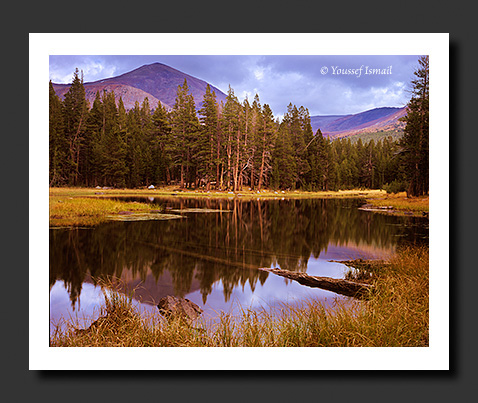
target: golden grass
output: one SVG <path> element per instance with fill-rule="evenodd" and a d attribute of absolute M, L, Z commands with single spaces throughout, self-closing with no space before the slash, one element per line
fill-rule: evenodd
<path fill-rule="evenodd" d="M 182 189 L 172 186 L 153 189 L 107 189 L 85 188 L 74 188 L 70 187 L 60 188 L 49 188 L 50 197 L 55 196 L 66 196 L 70 197 L 87 196 L 119 196 L 157 197 L 166 196 L 225 198 L 223 197 L 262 198 L 277 198 L 281 197 L 294 198 L 300 198 L 355 197 L 380 197 L 387 193 L 382 190 L 364 190 L 358 189 L 350 190 L 328 191 L 310 192 L 297 190 L 295 191 L 285 191 L 268 189 L 259 191 L 248 190 L 247 188 L 236 192 L 215 190 L 207 191 L 203 189 Z"/>
<path fill-rule="evenodd" d="M 421 213 L 429 211 L 429 196 L 416 197 L 410 198 L 407 197 L 406 192 L 402 192 L 395 194 L 383 194 L 378 198 L 367 198 L 367 202 L 375 207 L 383 207 L 388 206 L 395 210 L 402 211 L 406 211 L 414 213 Z"/>
<path fill-rule="evenodd" d="M 375 289 L 368 300 L 339 303 L 333 308 L 326 308 L 320 302 L 311 300 L 298 306 L 286 305 L 271 311 L 261 311 L 243 310 L 241 315 L 237 316 L 221 312 L 216 323 L 209 323 L 201 319 L 191 326 L 180 319 L 166 321 L 159 313 L 145 317 L 138 313 L 132 305 L 131 298 L 118 292 L 106 293 L 103 312 L 107 317 L 89 330 L 77 331 L 78 325 L 70 321 L 65 332 L 57 328 L 50 339 L 51 346 L 107 346 L 232 347 L 308 347 L 333 347 L 428 346 L 429 340 L 428 328 L 429 296 L 428 277 L 428 247 L 414 247 L 402 250 L 392 257 L 386 265 L 378 263 L 373 269 L 373 282 Z"/>
<path fill-rule="evenodd" d="M 49 204 L 50 227 L 67 226 L 92 226 L 110 220 L 110 216 L 124 211 L 133 212 L 148 212 L 159 207 L 143 203 L 118 201 L 117 200 L 89 197 L 81 197 L 61 196 L 57 194 L 50 197 Z"/>

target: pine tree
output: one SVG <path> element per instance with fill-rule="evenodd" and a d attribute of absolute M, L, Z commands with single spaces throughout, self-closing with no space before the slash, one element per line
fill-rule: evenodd
<path fill-rule="evenodd" d="M 297 164 L 296 151 L 294 147 L 294 133 L 290 130 L 289 119 L 286 114 L 279 127 L 274 147 L 273 160 L 273 165 L 272 178 L 274 187 L 284 189 L 294 189 L 297 181 Z"/>
<path fill-rule="evenodd" d="M 394 182 L 394 181 L 400 184 L 404 182 L 404 175 L 400 167 L 400 163 L 401 163 L 399 150 L 400 148 L 399 142 L 393 141 L 391 137 L 389 137 L 383 140 L 383 146 L 384 154 L 386 159 L 384 163 L 383 172 L 384 170 L 383 179 L 383 183 L 388 184 Z M 404 188 L 399 190 L 405 190 Z"/>
<path fill-rule="evenodd" d="M 158 105 L 152 116 L 153 136 L 152 137 L 152 151 L 154 171 L 154 179 L 157 184 L 163 183 L 168 184 L 171 182 L 170 167 L 171 160 L 167 151 L 167 144 L 171 130 L 169 124 L 167 111 L 159 101 Z"/>
<path fill-rule="evenodd" d="M 317 154 L 316 162 L 317 160 L 317 183 L 320 190 L 329 190 L 329 184 L 331 180 L 332 161 L 331 160 L 331 149 L 330 140 L 324 137 L 320 129 L 319 128 L 316 134 Z"/>
<path fill-rule="evenodd" d="M 62 104 L 59 98 L 56 94 L 53 88 L 52 82 L 50 80 L 49 87 L 49 180 L 50 186 L 60 186 L 66 183 L 66 169 L 65 165 L 66 157 L 68 154 L 68 143 L 65 138 L 64 131 L 63 119 Z"/>
<path fill-rule="evenodd" d="M 68 142 L 69 147 L 67 158 L 68 181 L 70 185 L 78 186 L 80 179 L 80 174 L 79 170 L 80 164 L 80 153 L 84 138 L 84 134 L 86 127 L 86 122 L 88 107 L 83 84 L 83 79 L 80 75 L 78 68 L 76 68 L 71 85 L 68 91 L 65 95 L 63 103 L 63 119 L 65 127 L 65 136 Z"/>
<path fill-rule="evenodd" d="M 116 132 L 117 132 L 117 139 L 118 143 L 116 151 L 116 155 L 118 159 L 116 175 L 115 176 L 116 182 L 118 187 L 126 187 L 126 180 L 128 176 L 129 169 L 126 163 L 127 151 L 127 115 L 125 107 L 121 96 L 118 102 L 118 116 Z"/>
<path fill-rule="evenodd" d="M 202 128 L 201 133 L 198 139 L 198 151 L 197 156 L 199 157 L 198 168 L 199 174 L 204 177 L 207 190 L 210 188 L 210 183 L 216 175 L 217 169 L 217 162 L 215 159 L 215 152 L 217 143 L 219 114 L 215 91 L 211 91 L 211 89 L 208 83 L 203 100 L 202 107 L 199 111 Z"/>
<path fill-rule="evenodd" d="M 301 135 L 299 141 L 298 147 L 299 147 L 297 155 L 300 161 L 299 170 L 299 182 L 301 183 L 301 187 L 309 186 L 311 181 L 311 166 L 309 160 L 308 144 L 312 141 L 313 137 L 313 132 L 311 124 L 309 112 L 307 108 L 301 106 L 298 110 L 299 116 L 298 114 L 301 130 Z"/>
<path fill-rule="evenodd" d="M 154 177 L 154 172 L 155 172 L 152 152 L 153 132 L 153 125 L 151 109 L 148 97 L 145 97 L 141 106 L 140 113 L 141 127 L 142 141 L 141 145 L 142 147 L 141 151 L 143 163 L 142 164 L 142 183 L 147 186 L 150 185 Z"/>
<path fill-rule="evenodd" d="M 335 139 L 332 144 L 335 154 L 336 161 L 335 166 L 337 167 L 336 176 L 336 188 L 343 189 L 351 189 L 359 186 L 358 174 L 359 170 L 359 165 L 357 151 L 357 145 L 353 145 L 350 138 L 345 139 Z"/>
<path fill-rule="evenodd" d="M 127 115 L 127 138 L 126 142 L 127 146 L 126 162 L 129 169 L 128 170 L 127 186 L 131 188 L 137 187 L 141 185 L 142 163 L 142 157 L 141 152 L 142 148 L 141 115 L 139 102 L 136 100 L 134 107 L 130 109 Z"/>
<path fill-rule="evenodd" d="M 262 174 L 257 172 L 257 168 L 260 164 L 260 158 L 261 156 L 259 151 L 263 140 L 264 122 L 263 112 L 261 106 L 259 96 L 260 95 L 256 94 L 253 102 L 246 112 L 246 119 L 248 119 L 248 130 L 246 131 L 245 148 L 245 159 L 247 162 L 247 175 L 249 184 L 252 190 L 255 190 L 256 178 Z"/>
<path fill-rule="evenodd" d="M 222 113 L 221 126 L 223 130 L 223 146 L 225 149 L 226 159 L 225 163 L 226 167 L 225 174 L 225 185 L 226 189 L 230 189 L 234 176 L 233 166 L 239 156 L 240 150 L 238 146 L 238 135 L 240 131 L 240 105 L 237 98 L 234 93 L 234 91 L 229 85 L 229 88 L 226 100 Z M 232 159 L 235 155 L 236 159 Z"/>
<path fill-rule="evenodd" d="M 99 91 L 97 91 L 93 105 L 88 114 L 87 125 L 87 141 L 85 145 L 87 156 L 87 165 L 85 169 L 86 181 L 90 184 L 96 186 L 100 183 L 102 159 L 102 146 L 101 141 L 104 116 L 103 118 L 103 105 Z"/>
<path fill-rule="evenodd" d="M 258 106 L 260 108 L 259 98 L 256 93 L 253 104 L 253 105 L 250 104 L 248 98 L 246 97 L 242 104 L 241 112 L 242 120 L 240 138 L 241 144 L 241 158 L 238 165 L 238 186 L 242 189 L 243 184 L 249 184 L 253 189 L 254 185 L 254 167 L 255 147 L 256 129 L 253 124 L 256 123 L 256 118 L 255 113 L 260 114 L 260 110 L 257 110 Z"/>
<path fill-rule="evenodd" d="M 375 158 L 374 149 L 374 141 L 372 140 L 365 144 L 364 145 L 360 138 L 357 143 L 358 160 L 358 164 L 360 179 L 360 186 L 369 189 L 374 187 L 373 178 L 375 165 L 374 162 Z"/>
<path fill-rule="evenodd" d="M 196 114 L 195 106 L 193 97 L 189 92 L 189 88 L 185 78 L 183 85 L 178 87 L 175 104 L 171 113 L 171 139 L 170 148 L 173 158 L 173 162 L 180 171 L 180 185 L 182 189 L 186 183 L 190 183 L 195 175 L 194 165 L 194 144 L 200 130 L 199 121 Z"/>
<path fill-rule="evenodd" d="M 407 195 L 412 196 L 420 196 L 428 193 L 429 185 L 429 76 L 429 56 L 424 56 L 419 58 L 419 66 L 414 73 L 417 78 L 413 82 L 412 97 L 407 105 L 408 114 L 405 118 L 406 126 L 400 144 L 403 150 L 403 166 L 408 184 Z"/>
<path fill-rule="evenodd" d="M 264 104 L 262 111 L 262 129 L 259 133 L 262 137 L 258 147 L 258 150 L 261 156 L 259 176 L 258 189 L 260 191 L 263 184 L 268 185 L 268 173 L 271 168 L 270 161 L 273 151 L 273 147 L 276 135 L 277 129 L 272 111 L 268 104 Z"/>
<path fill-rule="evenodd" d="M 104 136 L 102 140 L 103 144 L 103 150 L 102 173 L 105 183 L 114 187 L 125 187 L 126 183 L 126 141 L 124 131 L 120 129 L 119 120 L 119 112 L 115 103 L 115 94 L 112 92 L 104 95 L 103 104 L 105 116 L 105 126 L 103 132 Z M 121 99 L 120 106 L 122 109 L 122 120 L 126 120 L 123 114 L 125 114 L 124 107 Z"/>

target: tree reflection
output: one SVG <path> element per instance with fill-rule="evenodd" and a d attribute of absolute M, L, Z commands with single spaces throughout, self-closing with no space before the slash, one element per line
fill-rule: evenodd
<path fill-rule="evenodd" d="M 80 295 L 82 283 L 115 276 L 136 283 L 142 282 L 147 285 L 150 294 L 159 298 L 162 292 L 183 296 L 192 291 L 199 289 L 205 303 L 215 283 L 220 279 L 224 287 L 224 297 L 227 303 L 235 286 L 245 287 L 247 283 L 253 290 L 258 281 L 262 285 L 269 274 L 256 268 L 274 266 L 293 271 L 305 271 L 310 257 L 318 258 L 330 245 L 343 246 L 350 244 L 371 246 L 377 248 L 390 248 L 405 240 L 422 243 L 427 235 L 426 220 L 409 217 L 392 217 L 358 210 L 359 201 L 330 199 L 264 200 L 245 201 L 236 198 L 227 200 L 159 199 L 154 200 L 168 209 L 204 208 L 222 210 L 216 213 L 188 213 L 185 218 L 167 221 L 111 222 L 92 229 L 50 230 L 50 287 L 59 279 L 66 284 L 73 306 Z M 171 283 L 170 289 L 166 289 L 166 277 Z"/>

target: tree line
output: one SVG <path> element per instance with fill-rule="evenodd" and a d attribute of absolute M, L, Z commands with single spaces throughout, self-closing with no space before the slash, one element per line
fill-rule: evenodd
<path fill-rule="evenodd" d="M 385 188 L 409 191 L 411 195 L 426 194 L 428 189 L 428 87 L 427 65 L 416 72 L 417 80 L 413 82 L 415 93 L 408 106 L 409 112 L 403 138 L 396 142 L 390 138 L 364 143 L 360 140 L 353 144 L 348 138 L 332 140 L 322 135 L 320 128 L 314 135 L 307 108 L 290 103 L 282 120 L 275 119 L 269 104 L 261 104 L 257 93 L 251 103 L 246 99 L 241 103 L 230 86 L 224 103 L 218 103 L 214 92 L 207 86 L 201 108 L 197 111 L 186 80 L 178 88 L 174 106 L 168 111 L 160 102 L 154 108 L 146 98 L 127 112 L 121 98 L 116 102 L 114 92 L 97 92 L 93 105 L 88 105 L 82 78 L 77 68 L 69 89 L 62 101 L 56 94 L 50 81 L 50 156 L 49 160 L 50 186 L 103 186 L 133 188 L 147 186 L 177 185 L 182 188 L 199 187 L 238 191 L 246 187 L 256 191 L 264 188 L 317 190 L 334 190 L 356 188 Z"/>

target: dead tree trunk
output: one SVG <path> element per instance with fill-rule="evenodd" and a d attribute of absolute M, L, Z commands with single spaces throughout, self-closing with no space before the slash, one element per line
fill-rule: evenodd
<path fill-rule="evenodd" d="M 357 298 L 366 298 L 369 292 L 372 288 L 372 285 L 363 283 L 354 282 L 347 280 L 327 277 L 311 276 L 301 272 L 296 272 L 275 268 L 260 268 L 260 270 L 266 271 L 296 281 L 301 284 L 311 287 L 321 288 L 339 294 Z"/>

